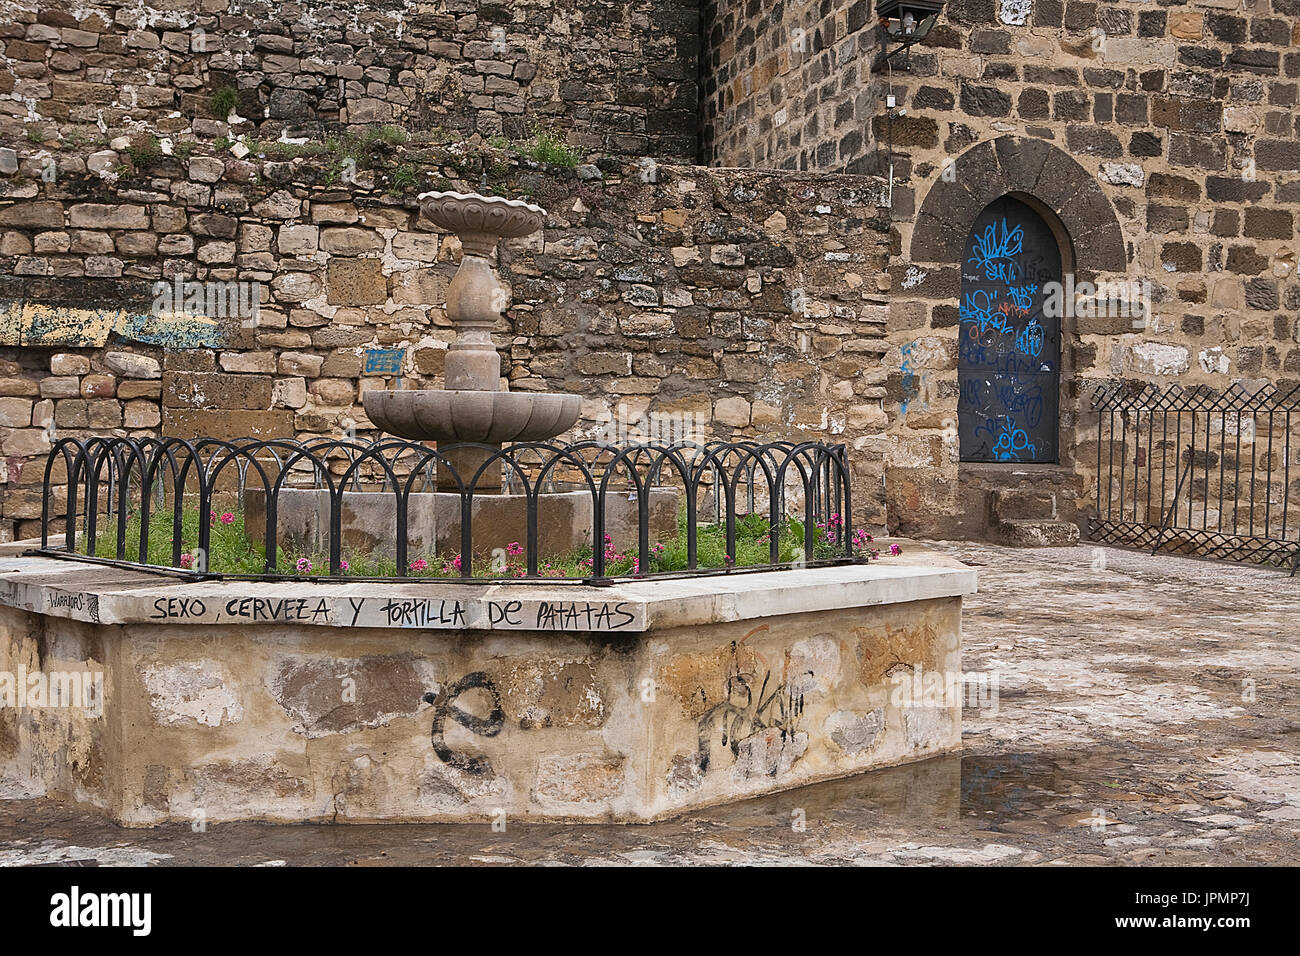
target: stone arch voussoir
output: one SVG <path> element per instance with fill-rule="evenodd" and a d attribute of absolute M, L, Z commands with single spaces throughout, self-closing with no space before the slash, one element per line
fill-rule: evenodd
<path fill-rule="evenodd" d="M 991 202 L 1007 194 L 1030 198 L 1054 214 L 1072 247 L 1072 257 L 1080 273 L 1125 272 L 1128 261 L 1126 246 L 1116 213 L 1096 178 L 1068 154 L 1044 140 L 1007 136 L 979 143 L 958 156 L 946 177 L 941 171 L 924 200 L 915 221 L 910 247 L 911 263 L 952 263 L 960 260 L 972 225 L 981 211 Z"/>

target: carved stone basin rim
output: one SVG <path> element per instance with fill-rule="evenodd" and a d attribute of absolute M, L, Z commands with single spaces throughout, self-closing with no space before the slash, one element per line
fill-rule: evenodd
<path fill-rule="evenodd" d="M 513 199 L 496 196 L 486 196 L 475 193 L 465 194 L 450 190 L 448 191 L 431 191 L 420 194 L 415 198 L 422 204 L 427 200 L 451 199 L 465 201 L 471 200 L 486 203 L 490 205 L 501 205 L 521 208 L 538 214 L 545 215 L 545 210 L 541 207 L 523 200 Z"/>

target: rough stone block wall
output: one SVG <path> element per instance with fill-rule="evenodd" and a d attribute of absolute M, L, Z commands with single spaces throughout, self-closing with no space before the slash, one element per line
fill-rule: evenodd
<path fill-rule="evenodd" d="M 883 525 L 879 447 L 868 438 L 884 421 L 888 233 L 883 184 L 874 179 L 633 164 L 545 167 L 498 151 L 412 145 L 379 148 L 353 185 L 331 182 L 328 156 L 279 161 L 171 157 L 129 175 L 108 178 L 70 171 L 47 183 L 29 160 L 3 183 L 9 198 L 0 204 L 0 335 L 9 346 L 0 350 L 0 451 L 7 463 L 2 507 L 6 533 L 33 535 L 41 504 L 42 456 L 56 437 L 102 433 L 220 437 L 375 433 L 360 404 L 367 389 L 394 387 L 397 376 L 364 370 L 370 349 L 400 349 L 402 388 L 441 388 L 442 361 L 452 334 L 443 309 L 447 284 L 461 255 L 457 241 L 421 218 L 414 194 L 433 183 L 471 189 L 480 169 L 493 171 L 492 189 L 533 198 L 549 210 L 545 233 L 504 245 L 500 259 L 513 302 L 497 338 L 511 390 L 580 391 L 587 399 L 577 434 L 594 434 L 619 421 L 635 430 L 647 413 L 703 423 L 707 437 L 813 438 L 853 444 L 857 517 Z M 256 321 L 216 320 L 206 315 L 161 318 L 152 307 L 156 282 L 172 283 L 183 280 L 260 283 L 263 295 Z M 385 169 L 410 164 L 421 182 L 403 194 L 386 185 Z"/>
<path fill-rule="evenodd" d="M 875 34 L 867 25 L 871 18 L 871 0 L 790 0 L 769 4 L 745 0 L 718 0 L 704 5 L 705 45 L 702 52 L 701 113 L 704 161 L 715 165 L 863 173 L 874 172 L 876 159 L 871 120 L 878 107 L 876 91 L 869 81 Z"/>
<path fill-rule="evenodd" d="M 447 333 L 439 304 L 458 251 L 416 217 L 415 193 L 451 186 L 535 195 L 553 214 L 545 239 L 504 254 L 517 305 L 500 341 L 514 388 L 576 389 L 591 397 L 587 428 L 612 411 L 707 412 L 713 428 L 847 435 L 868 487 L 884 473 L 895 531 L 979 535 L 988 485 L 957 461 L 956 418 L 961 243 L 992 188 L 1034 196 L 1060 223 L 1077 276 L 1150 282 L 1153 312 L 1139 327 L 1126 318 L 1080 317 L 1065 328 L 1062 463 L 1082 501 L 1096 494 L 1084 386 L 1101 378 L 1225 386 L 1300 382 L 1296 218 L 1300 211 L 1300 51 L 1296 0 L 1195 0 L 1189 3 L 952 0 L 926 42 L 894 60 L 892 73 L 868 73 L 880 40 L 867 3 L 707 3 L 700 23 L 692 3 L 398 4 L 269 6 L 207 0 L 181 13 L 110 4 L 2 6 L 0 86 L 0 342 L 8 346 L 0 416 L 9 487 L 2 514 L 30 532 L 32 466 L 48 428 L 320 433 L 358 425 L 360 392 L 392 380 L 363 370 L 369 348 L 404 348 L 404 383 L 437 382 Z M 176 277 L 263 283 L 263 316 L 255 329 L 161 319 L 148 307 L 151 283 Z M 534 167 L 484 140 L 528 135 L 534 120 L 561 132 L 580 155 L 577 171 Z M 780 174 L 654 165 L 654 160 L 696 157 L 695 71 L 702 28 L 702 154 L 710 164 L 780 170 Z M 336 133 L 386 122 L 408 135 L 339 147 Z M 212 115 L 213 96 L 233 84 L 242 125 Z M 884 516 L 878 486 L 856 498 L 873 517 Z M 247 132 L 254 151 L 236 159 L 230 141 Z M 891 169 L 893 186 L 863 173 Z M 282 133 L 312 142 L 272 146 Z"/>
<path fill-rule="evenodd" d="M 1300 143 L 1295 108 L 1300 89 L 1300 9 L 1293 0 L 1199 0 L 1193 3 L 1090 3 L 1055 0 L 954 0 L 924 43 L 896 59 L 891 81 L 879 74 L 865 83 L 865 57 L 878 53 L 878 27 L 833 4 L 763 8 L 720 2 L 705 11 L 715 19 L 704 59 L 707 67 L 706 136 L 718 164 L 853 170 L 860 156 L 835 148 L 822 110 L 833 101 L 831 80 L 859 79 L 858 128 L 882 151 L 891 132 L 896 185 L 892 197 L 900 278 L 919 258 L 911 253 L 915 234 L 934 225 L 916 220 L 921 202 L 954 161 L 973 146 L 1007 134 L 1044 140 L 1077 161 L 1098 184 L 1123 229 L 1125 264 L 1113 276 L 1149 280 L 1153 285 L 1155 320 L 1140 334 L 1115 334 L 1109 318 L 1080 320 L 1077 365 L 1080 374 L 1205 382 L 1220 387 L 1239 377 L 1300 381 L 1300 283 L 1295 280 L 1296 217 L 1300 210 Z M 928 281 L 893 296 L 893 308 L 921 330 L 952 329 L 957 293 L 955 260 L 949 282 Z M 811 24 L 813 73 L 798 74 L 788 53 L 795 23 Z M 790 110 L 779 128 L 771 118 L 797 96 L 814 110 Z M 1074 236 L 1095 229 L 1097 221 L 1079 218 L 1062 223 Z M 901 113 L 886 117 L 885 95 L 892 90 Z M 1079 272 L 1098 272 L 1098 263 L 1080 260 Z"/>
<path fill-rule="evenodd" d="M 698 18 L 697 0 L 442 0 L 438 2 L 309 0 L 293 3 L 198 0 L 183 3 L 23 2 L 0 2 L 0 143 L 29 138 L 54 152 L 108 141 L 103 132 L 125 127 L 179 139 L 308 137 L 358 124 L 395 123 L 412 130 L 442 129 L 452 136 L 527 138 L 538 127 L 553 130 L 582 150 L 693 160 L 697 150 L 695 131 Z M 222 91 L 236 92 L 237 123 L 229 123 Z"/>
<path fill-rule="evenodd" d="M 1162 4 L 963 1 L 950 5 L 929 40 L 893 71 L 892 90 L 906 114 L 893 116 L 897 252 L 895 286 L 890 318 L 914 341 L 955 354 L 960 270 L 955 256 L 935 256 L 940 218 L 955 218 L 944 180 L 975 196 L 990 182 L 1037 197 L 1057 215 L 1071 239 L 1078 278 L 1149 281 L 1153 312 L 1145 324 L 1113 315 L 1078 316 L 1065 326 L 1063 427 L 1075 438 L 1064 461 L 1083 478 L 1082 497 L 1095 496 L 1095 424 L 1085 413 L 1088 382 L 1114 378 L 1169 384 L 1252 387 L 1270 381 L 1285 391 L 1300 383 L 1300 282 L 1295 278 L 1296 221 L 1300 211 L 1300 143 L 1295 108 L 1300 82 L 1300 8 L 1288 0 Z M 968 511 L 954 455 L 945 481 L 923 481 L 913 499 L 953 515 Z M 935 419 L 956 418 L 955 380 L 949 374 L 922 384 L 933 392 L 909 403 L 907 417 L 924 406 Z M 877 142 L 883 144 L 886 118 L 875 116 Z M 1053 158 L 1034 161 L 1042 146 Z"/>
<path fill-rule="evenodd" d="M 1150 282 L 1151 314 L 1144 323 L 1109 315 L 1080 316 L 1066 323 L 1063 345 L 1062 462 L 1081 482 L 1068 496 L 1095 499 L 1095 424 L 1086 413 L 1089 383 L 1113 379 L 1227 388 L 1272 382 L 1285 391 L 1300 383 L 1300 283 L 1296 279 L 1296 221 L 1300 211 L 1300 141 L 1295 109 L 1300 89 L 1300 7 L 1292 0 L 1194 0 L 1188 3 L 1097 3 L 1068 0 L 951 0 L 927 40 L 893 60 L 892 70 L 868 75 L 868 63 L 880 55 L 880 29 L 856 3 L 759 5 L 721 2 L 705 8 L 713 26 L 704 54 L 704 156 L 720 165 L 894 172 L 889 342 L 903 361 L 889 368 L 887 469 L 894 515 L 919 517 L 899 529 L 922 534 L 982 534 L 988 492 L 1002 479 L 959 464 L 955 430 L 962 243 L 980 208 L 1001 190 L 1034 196 L 1059 222 L 1078 279 Z"/>

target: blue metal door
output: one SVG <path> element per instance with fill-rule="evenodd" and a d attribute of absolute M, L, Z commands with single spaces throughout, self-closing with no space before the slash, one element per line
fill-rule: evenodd
<path fill-rule="evenodd" d="M 968 240 L 962 265 L 958 375 L 960 388 L 958 408 L 960 452 L 962 461 L 1057 462 L 1059 434 L 1058 413 L 1060 318 L 1042 313 L 1047 284 L 1061 282 L 1061 258 L 1056 239 L 1047 223 L 1025 203 L 1008 196 L 991 203 L 978 217 Z"/>

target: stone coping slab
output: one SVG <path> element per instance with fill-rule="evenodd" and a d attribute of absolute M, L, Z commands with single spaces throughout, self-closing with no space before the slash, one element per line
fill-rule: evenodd
<path fill-rule="evenodd" d="M 220 581 L 192 582 L 147 573 L 23 554 L 35 541 L 0 546 L 0 605 L 97 624 L 300 624 L 333 627 L 399 627 L 420 629 L 636 633 L 678 627 L 967 595 L 977 591 L 977 570 L 909 541 L 902 544 L 904 552 L 870 564 L 618 583 L 609 587 L 528 584 L 483 585 L 441 584 L 435 579 L 413 584 Z"/>

